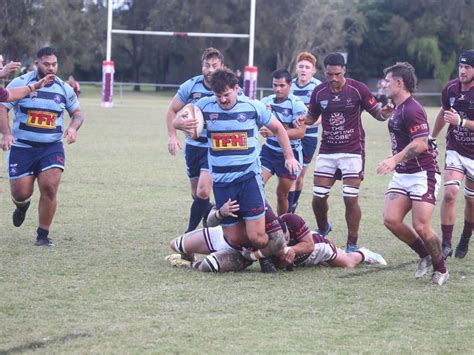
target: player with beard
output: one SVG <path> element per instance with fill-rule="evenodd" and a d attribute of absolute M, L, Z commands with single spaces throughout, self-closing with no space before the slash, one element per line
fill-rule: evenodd
<path fill-rule="evenodd" d="M 452 80 L 443 88 L 441 101 L 442 106 L 438 114 L 432 133 L 432 137 L 436 138 L 447 122 L 448 126 L 446 137 L 447 145 L 445 159 L 444 182 L 444 191 L 441 210 L 442 247 L 444 259 L 452 255 L 451 241 L 456 217 L 456 200 L 462 181 L 466 177 L 464 189 L 465 204 L 464 215 L 464 225 L 459 242 L 456 248 L 455 257 L 464 258 L 468 251 L 468 246 L 474 227 L 474 48 L 460 54 L 458 65 L 459 77 Z"/>
<path fill-rule="evenodd" d="M 293 95 L 299 97 L 308 108 L 311 96 L 311 95 L 315 87 L 321 84 L 321 81 L 313 77 L 316 73 L 316 65 L 317 61 L 315 56 L 308 52 L 301 52 L 297 55 L 296 64 L 296 71 L 297 77 L 292 80 L 292 85 L 291 87 Z M 304 137 L 301 141 L 302 146 L 303 164 L 303 168 L 296 181 L 294 191 L 290 191 L 288 200 L 293 203 L 290 206 L 291 212 L 295 212 L 298 205 L 299 198 L 303 189 L 305 175 L 316 151 L 318 139 L 318 133 L 320 121 L 319 119 L 312 125 L 307 127 L 305 133 Z"/>
<path fill-rule="evenodd" d="M 183 119 L 176 114 L 187 104 L 197 102 L 199 99 L 213 95 L 210 85 L 210 80 L 211 76 L 216 70 L 224 67 L 224 58 L 221 52 L 214 48 L 206 48 L 202 55 L 202 74 L 194 77 L 188 80 L 180 86 L 177 93 L 170 102 L 166 116 L 168 132 L 168 150 L 171 155 L 175 155 L 177 151 L 182 148 L 176 133 L 176 129 L 186 131 L 190 129 L 191 121 Z M 212 185 L 212 178 L 209 171 L 208 158 L 208 141 L 206 129 L 204 129 L 196 140 L 189 137 L 185 138 L 185 158 L 187 173 L 190 182 L 193 201 L 190 209 L 190 213 L 188 225 L 186 232 L 196 229 L 203 217 L 206 216 L 212 206 L 210 202 L 210 196 Z"/>
<path fill-rule="evenodd" d="M 46 85 L 50 84 L 54 79 L 54 75 L 48 75 L 36 82 L 36 83 L 25 86 L 6 89 L 0 87 L 0 102 L 10 102 L 18 100 L 26 96 L 32 92 L 37 90 Z M 2 55 L 0 53 L 0 79 L 6 78 L 6 77 L 20 68 L 21 64 L 20 62 L 15 62 L 11 61 L 4 66 L 3 64 L 4 60 Z"/>
<path fill-rule="evenodd" d="M 425 109 L 411 96 L 415 89 L 417 80 L 414 68 L 408 63 L 400 62 L 384 70 L 387 97 L 392 100 L 395 106 L 388 124 L 392 146 L 392 156 L 385 159 L 377 165 L 377 174 L 385 175 L 395 170 L 385 196 L 384 207 L 384 224 L 396 237 L 405 243 L 420 256 L 420 261 L 414 277 L 419 278 L 426 274 L 432 263 L 433 271 L 431 280 L 433 284 L 442 285 L 449 277 L 449 273 L 445 265 L 441 249 L 441 243 L 431 225 L 439 185 L 441 180 L 436 159 L 436 154 L 428 144 L 429 127 Z M 411 209 L 412 215 L 412 225 L 403 221 Z"/>
<path fill-rule="evenodd" d="M 58 77 L 54 77 L 54 82 L 36 91 L 38 82 L 49 75 L 55 76 L 58 69 L 57 52 L 55 48 L 46 47 L 38 50 L 36 62 L 37 70 L 30 72 L 13 80 L 7 88 L 15 88 L 25 86 L 30 86 L 32 91 L 27 97 L 13 102 L 0 105 L 0 133 L 3 134 L 2 145 L 2 150 L 10 150 L 7 159 L 7 166 L 10 183 L 12 198 L 16 208 L 13 214 L 13 223 L 17 228 L 23 223 L 29 205 L 36 179 L 40 191 L 39 208 L 39 222 L 35 246 L 55 246 L 48 236 L 57 205 L 56 197 L 65 163 L 65 157 L 63 145 L 63 136 L 68 144 L 75 143 L 77 136 L 77 132 L 83 123 L 84 117 L 73 89 Z M 65 108 L 71 117 L 71 122 L 65 131 L 63 121 Z M 9 127 L 8 110 L 14 109 L 13 129 Z"/>
<path fill-rule="evenodd" d="M 359 188 L 363 178 L 365 149 L 365 133 L 362 125 L 361 114 L 363 110 L 367 110 L 373 117 L 380 121 L 387 119 L 382 108 L 365 84 L 350 78 L 345 78 L 346 69 L 344 57 L 339 53 L 329 53 L 324 60 L 325 74 L 327 81 L 314 89 L 311 98 L 307 115 L 298 119 L 297 124 L 313 125 L 321 115 L 322 133 L 320 151 L 314 167 L 313 198 L 312 205 L 318 227 L 319 234 L 326 236 L 332 228 L 328 222 L 328 199 L 330 191 L 336 180 L 342 178 L 343 186 L 342 190 L 345 207 L 345 217 L 348 231 L 346 251 L 355 251 L 357 247 L 361 210 L 358 202 Z"/>

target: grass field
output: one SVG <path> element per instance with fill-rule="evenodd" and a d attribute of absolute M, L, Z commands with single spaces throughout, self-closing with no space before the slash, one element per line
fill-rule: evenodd
<path fill-rule="evenodd" d="M 188 354 L 211 353 L 472 353 L 474 346 L 474 315 L 472 298 L 474 287 L 474 252 L 469 253 L 465 259 L 449 259 L 450 281 L 443 287 L 430 286 L 428 277 L 415 280 L 416 255 L 385 229 L 382 220 L 383 195 L 390 177 L 375 176 L 375 165 L 390 152 L 386 125 L 364 116 L 367 135 L 366 179 L 361 188 L 360 199 L 363 212 L 360 244 L 383 254 L 389 265 L 385 267 L 361 266 L 353 270 L 326 268 L 307 268 L 270 275 L 260 274 L 257 264 L 244 272 L 217 275 L 172 268 L 162 260 L 170 252 L 169 241 L 185 229 L 191 200 L 182 156 L 172 157 L 166 151 L 167 136 L 164 115 L 170 96 L 151 93 L 125 94 L 112 109 L 100 109 L 98 96 L 86 90 L 80 101 L 87 117 L 76 144 L 66 147 L 67 165 L 60 188 L 58 208 L 51 232 L 56 248 L 38 248 L 33 245 L 37 223 L 37 192 L 22 228 L 14 228 L 11 223 L 12 206 L 3 161 L 0 179 L 0 354 L 21 353 L 167 353 Z M 345 243 L 344 210 L 339 183 L 333 190 L 330 200 L 331 239 L 341 246 Z M 315 224 L 311 209 L 311 174 L 308 174 L 298 213 L 314 228 Z M 462 201 L 459 201 L 454 243 L 457 243 L 462 223 Z M 267 188 L 269 199 L 275 203 L 273 178 Z M 435 229 L 439 231 L 439 206 L 434 219 Z M 431 118 L 435 116 L 436 108 L 428 110 Z"/>

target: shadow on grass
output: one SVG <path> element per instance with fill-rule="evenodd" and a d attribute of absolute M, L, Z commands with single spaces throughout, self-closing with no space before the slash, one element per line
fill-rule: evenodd
<path fill-rule="evenodd" d="M 47 339 L 43 341 L 35 341 L 21 345 L 19 346 L 4 350 L 0 350 L 0 355 L 5 355 L 15 353 L 19 353 L 24 352 L 29 350 L 33 350 L 46 347 L 52 344 L 59 344 L 64 343 L 80 338 L 86 337 L 90 337 L 92 334 L 82 333 L 76 334 L 69 334 L 59 338 L 55 339 Z"/>
<path fill-rule="evenodd" d="M 396 265 L 384 267 L 376 268 L 374 268 L 367 270 L 360 271 L 340 276 L 336 278 L 343 279 L 347 279 L 355 277 L 364 276 L 368 274 L 371 274 L 381 272 L 385 272 L 389 271 L 398 270 L 406 267 L 407 266 L 414 264 L 414 261 L 409 261 L 411 262 L 407 262 Z"/>

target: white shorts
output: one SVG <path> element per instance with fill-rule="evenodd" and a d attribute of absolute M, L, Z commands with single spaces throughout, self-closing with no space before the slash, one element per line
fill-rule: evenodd
<path fill-rule="evenodd" d="M 422 171 L 422 172 L 404 174 L 395 172 L 389 184 L 386 194 L 392 193 L 396 193 L 408 196 L 411 200 L 427 202 L 435 204 L 441 181 L 440 174 L 433 172 Z"/>
<path fill-rule="evenodd" d="M 464 156 L 453 150 L 447 150 L 445 157 L 445 170 L 451 170 L 459 172 L 465 175 L 469 180 L 474 181 L 474 160 Z"/>
<path fill-rule="evenodd" d="M 316 243 L 313 252 L 309 255 L 307 259 L 298 265 L 305 266 L 314 266 L 319 264 L 322 262 L 328 262 L 332 261 L 336 258 L 337 254 L 337 248 L 331 243 Z"/>
<path fill-rule="evenodd" d="M 221 226 L 215 227 L 203 228 L 204 238 L 208 248 L 211 252 L 222 251 L 232 249 L 232 250 L 237 250 L 229 244 L 225 237 Z"/>
<path fill-rule="evenodd" d="M 364 161 L 362 156 L 358 154 L 335 153 L 333 154 L 319 154 L 316 160 L 314 171 L 314 176 L 333 178 L 338 178 L 337 171 L 340 170 L 343 179 L 348 178 L 352 178 L 361 179 L 363 176 Z"/>

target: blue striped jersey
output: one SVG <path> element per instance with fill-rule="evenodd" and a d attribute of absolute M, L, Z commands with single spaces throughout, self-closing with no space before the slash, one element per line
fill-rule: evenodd
<path fill-rule="evenodd" d="M 14 109 L 14 115 L 12 129 L 12 133 L 16 140 L 13 146 L 20 147 L 29 148 L 43 144 L 52 143 L 62 141 L 63 135 L 63 127 L 64 109 L 70 114 L 79 107 L 78 99 L 71 86 L 57 77 L 51 85 L 30 93 L 29 95 L 19 100 L 8 103 L 1 103 L 8 109 Z M 23 87 L 38 81 L 36 72 L 32 71 L 14 79 L 8 86 L 8 88 Z"/>
<path fill-rule="evenodd" d="M 260 101 L 250 99 L 243 95 L 238 95 L 236 105 L 229 110 L 225 110 L 220 107 L 215 96 L 201 99 L 196 104 L 202 111 L 207 127 L 209 168 L 213 178 L 214 183 L 230 183 L 249 176 L 260 174 L 261 168 L 259 157 L 258 129 L 260 125 L 269 125 L 272 119 L 272 115 Z"/>
<path fill-rule="evenodd" d="M 291 87 L 293 94 L 301 99 L 308 108 L 310 100 L 314 88 L 322 83 L 321 81 L 313 77 L 307 84 L 303 86 L 299 86 L 297 83 L 297 78 L 292 79 L 292 85 Z M 319 125 L 308 126 L 304 137 L 318 137 L 318 131 Z"/>
<path fill-rule="evenodd" d="M 202 75 L 198 75 L 188 80 L 181 85 L 178 90 L 177 93 L 178 98 L 185 104 L 198 102 L 196 101 L 204 97 L 214 96 L 213 90 L 205 85 L 204 76 Z M 196 140 L 186 136 L 185 143 L 194 146 L 203 147 L 207 147 L 207 137 L 206 128 L 205 126 L 200 135 Z"/>
<path fill-rule="evenodd" d="M 299 116 L 306 114 L 307 110 L 302 100 L 293 94 L 289 94 L 288 98 L 281 102 L 276 102 L 276 96 L 272 95 L 262 98 L 261 101 L 274 116 L 281 122 L 285 129 L 294 128 L 293 121 Z M 272 136 L 266 139 L 265 145 L 274 150 L 279 152 L 283 152 L 276 137 Z M 290 140 L 291 146 L 296 149 L 301 145 L 301 139 L 294 139 Z"/>

